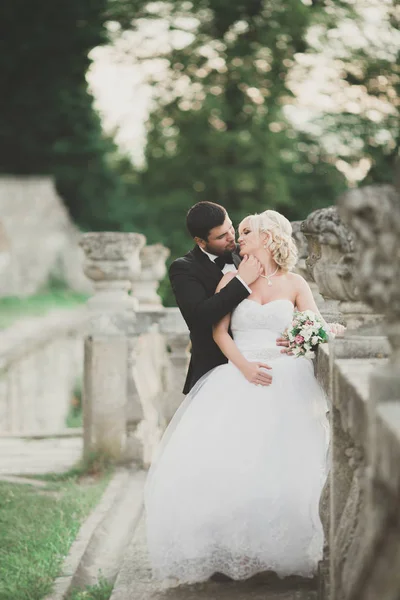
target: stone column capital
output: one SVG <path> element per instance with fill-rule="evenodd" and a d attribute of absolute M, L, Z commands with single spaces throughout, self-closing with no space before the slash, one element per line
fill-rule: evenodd
<path fill-rule="evenodd" d="M 88 307 L 94 313 L 91 322 L 92 333 L 107 334 L 119 333 L 128 334 L 133 331 L 137 304 L 129 293 L 132 277 L 140 271 L 140 251 L 145 243 L 145 238 L 142 234 L 134 233 L 110 232 L 91 232 L 83 234 L 80 244 L 86 254 L 83 269 L 88 278 L 94 282 L 94 295 L 88 300 Z"/>

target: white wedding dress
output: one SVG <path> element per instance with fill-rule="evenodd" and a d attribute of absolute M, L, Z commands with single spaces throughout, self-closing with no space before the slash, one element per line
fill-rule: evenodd
<path fill-rule="evenodd" d="M 262 388 L 249 382 L 231 362 L 215 368 L 201 379 L 186 398 L 168 427 L 149 473 L 145 491 L 145 501 L 148 545 L 154 576 L 158 579 L 172 579 L 177 583 L 192 583 L 206 580 L 215 572 L 221 572 L 235 579 L 244 579 L 262 571 L 273 570 L 281 577 L 295 574 L 308 577 L 313 575 L 322 556 L 323 534 L 318 511 L 319 497 L 327 475 L 328 430 L 326 400 L 314 376 L 312 362 L 304 358 L 295 358 L 281 353 L 275 339 L 290 325 L 294 307 L 288 299 L 274 300 L 263 306 L 247 298 L 233 311 L 231 325 L 235 342 L 248 360 L 267 362 L 272 368 L 273 384 Z"/>

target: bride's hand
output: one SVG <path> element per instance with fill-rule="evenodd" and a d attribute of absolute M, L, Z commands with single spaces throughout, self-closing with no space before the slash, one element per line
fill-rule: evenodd
<path fill-rule="evenodd" d="M 264 370 L 271 370 L 270 366 L 264 363 L 258 362 L 247 362 L 246 366 L 242 369 L 242 373 L 249 382 L 256 385 L 269 386 L 272 382 L 272 376 Z"/>
<path fill-rule="evenodd" d="M 346 330 L 346 327 L 341 324 L 337 323 L 328 323 L 329 331 L 335 337 L 343 337 Z"/>

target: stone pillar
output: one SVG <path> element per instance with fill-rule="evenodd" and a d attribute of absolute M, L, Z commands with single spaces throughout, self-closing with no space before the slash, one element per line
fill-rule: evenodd
<path fill-rule="evenodd" d="M 0 273 L 9 265 L 10 261 L 10 252 L 11 246 L 9 238 L 7 234 L 4 225 L 0 220 Z"/>
<path fill-rule="evenodd" d="M 310 286 L 316 303 L 319 308 L 323 307 L 324 300 L 319 292 L 318 287 L 313 278 L 311 270 L 307 268 L 306 262 L 309 252 L 307 238 L 301 230 L 302 221 L 291 222 L 292 228 L 292 236 L 296 244 L 298 252 L 298 261 L 294 270 L 297 273 L 304 277 Z"/>
<path fill-rule="evenodd" d="M 145 242 L 144 236 L 134 233 L 92 232 L 82 235 L 81 245 L 85 253 L 84 272 L 94 283 L 94 296 L 88 300 L 88 308 L 91 312 L 90 329 L 85 340 L 85 360 L 83 397 L 84 417 L 84 452 L 86 456 L 93 452 L 99 452 L 112 459 L 119 460 L 125 458 L 127 431 L 126 426 L 129 394 L 128 385 L 129 335 L 135 334 L 135 301 L 129 294 L 132 276 L 140 270 L 139 253 Z"/>
<path fill-rule="evenodd" d="M 163 417 L 164 425 L 167 425 L 179 407 L 184 397 L 182 392 L 187 372 L 190 357 L 189 352 L 189 344 L 190 340 L 188 330 L 182 316 L 177 308 L 166 308 L 164 316 L 160 322 L 160 332 L 165 335 L 167 347 L 169 352 L 169 362 L 166 366 L 165 380 L 166 382 L 166 393 L 162 399 L 161 413 Z"/>
<path fill-rule="evenodd" d="M 330 207 L 313 211 L 302 224 L 300 228 L 307 239 L 309 248 L 309 255 L 306 260 L 306 264 L 325 302 L 321 307 L 321 311 L 325 319 L 329 322 L 344 322 L 349 330 L 356 329 L 365 323 L 375 322 L 377 318 L 372 309 L 360 300 L 359 291 L 354 277 L 355 238 L 352 231 L 340 218 L 337 207 Z"/>
<path fill-rule="evenodd" d="M 157 292 L 160 283 L 166 274 L 166 267 L 165 262 L 170 253 L 169 249 L 160 244 L 156 244 L 143 247 L 140 254 L 141 268 L 140 273 L 137 273 L 132 280 L 132 292 L 134 296 L 139 302 L 140 306 L 162 306 L 162 301 Z"/>

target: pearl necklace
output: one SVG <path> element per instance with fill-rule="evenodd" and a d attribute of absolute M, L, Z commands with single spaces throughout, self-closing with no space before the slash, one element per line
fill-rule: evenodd
<path fill-rule="evenodd" d="M 268 282 L 268 286 L 272 286 L 272 282 L 270 280 L 277 272 L 279 268 L 279 265 L 274 272 L 272 274 L 268 275 L 260 275 L 260 277 L 265 278 Z"/>

